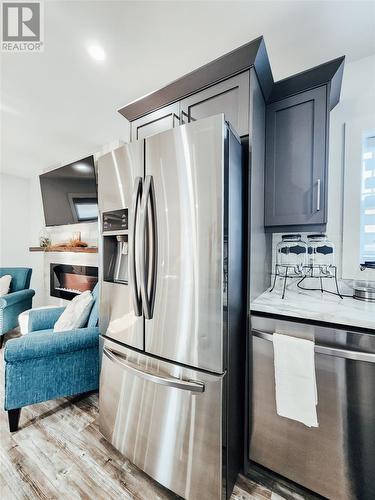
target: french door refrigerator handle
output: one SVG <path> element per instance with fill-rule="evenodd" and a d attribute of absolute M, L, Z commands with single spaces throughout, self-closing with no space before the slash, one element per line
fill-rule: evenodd
<path fill-rule="evenodd" d="M 140 268 L 141 284 L 140 282 L 142 300 L 144 315 L 146 319 L 152 319 L 156 287 L 157 269 L 157 230 L 156 213 L 155 194 L 152 176 L 146 176 L 145 181 L 144 193 L 142 199 L 141 211 L 140 236 L 141 259 Z M 146 241 L 146 234 L 149 235 Z"/>
<path fill-rule="evenodd" d="M 367 362 L 371 363 L 375 363 L 375 353 L 371 353 L 360 351 L 355 351 L 347 349 L 344 349 L 316 344 L 314 348 L 315 353 L 351 360 Z M 257 330 L 252 329 L 252 335 L 255 337 L 272 342 L 273 334 L 264 332 Z"/>
<path fill-rule="evenodd" d="M 201 393 L 204 392 L 205 387 L 202 382 L 178 379 L 173 377 L 169 378 L 165 377 L 141 370 L 137 367 L 133 366 L 127 361 L 126 357 L 114 352 L 106 347 L 104 347 L 103 352 L 111 361 L 119 365 L 126 370 L 136 376 L 143 379 L 157 384 L 180 389 L 192 392 L 197 392 Z"/>
<path fill-rule="evenodd" d="M 138 286 L 136 268 L 136 253 L 135 249 L 136 235 L 136 230 L 138 210 L 139 205 L 142 192 L 142 177 L 136 177 L 135 179 L 132 200 L 132 210 L 133 218 L 131 226 L 131 239 L 129 247 L 129 280 L 133 302 L 135 316 L 142 316 L 142 303 L 138 291 Z"/>
<path fill-rule="evenodd" d="M 157 277 L 157 269 L 158 247 L 157 218 L 155 193 L 154 184 L 152 176 L 150 176 L 150 196 L 149 200 L 150 216 L 149 220 L 150 222 L 150 233 L 151 231 L 150 244 L 151 242 L 150 251 L 149 268 L 147 287 L 151 313 L 151 319 L 153 314 L 155 298 Z"/>

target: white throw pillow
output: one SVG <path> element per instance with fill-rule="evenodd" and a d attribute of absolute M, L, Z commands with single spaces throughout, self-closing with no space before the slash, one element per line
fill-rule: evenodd
<path fill-rule="evenodd" d="M 53 332 L 57 332 L 68 331 L 83 327 L 86 323 L 89 316 L 94 299 L 90 291 L 86 291 L 81 294 L 76 296 L 67 306 L 55 324 Z"/>
<path fill-rule="evenodd" d="M 0 278 L 0 296 L 7 295 L 9 291 L 10 285 L 12 278 L 12 276 L 10 275 L 5 275 Z"/>

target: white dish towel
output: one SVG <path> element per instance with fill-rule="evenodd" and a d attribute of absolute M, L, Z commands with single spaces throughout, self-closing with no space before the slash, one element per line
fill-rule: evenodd
<path fill-rule="evenodd" d="M 275 379 L 276 405 L 278 415 L 284 417 L 298 421 L 309 427 L 318 427 L 317 412 L 316 407 L 318 403 L 316 381 L 314 351 L 314 341 L 298 338 L 275 332 L 273 337 Z"/>

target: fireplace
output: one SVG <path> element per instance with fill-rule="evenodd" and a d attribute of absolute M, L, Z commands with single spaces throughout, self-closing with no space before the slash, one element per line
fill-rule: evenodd
<path fill-rule="evenodd" d="M 51 263 L 50 266 L 50 295 L 56 297 L 68 300 L 72 300 L 77 295 L 87 290 L 92 291 L 98 281 L 98 268 L 91 266 L 70 265 Z"/>

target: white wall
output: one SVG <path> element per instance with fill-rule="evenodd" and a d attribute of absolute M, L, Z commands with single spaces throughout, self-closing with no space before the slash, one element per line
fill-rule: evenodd
<path fill-rule="evenodd" d="M 30 213 L 30 181 L 31 180 L 2 173 L 0 175 L 0 266 L 4 267 L 23 266 L 30 266 L 28 247 L 29 243 Z"/>
<path fill-rule="evenodd" d="M 0 266 L 19 267 L 31 267 L 33 271 L 30 285 L 36 292 L 33 302 L 34 306 L 42 305 L 44 301 L 43 266 L 43 253 L 30 253 L 29 246 L 38 246 L 38 236 L 43 224 L 43 215 L 38 183 L 33 179 L 19 177 L 12 175 L 1 173 L 0 178 Z"/>
<path fill-rule="evenodd" d="M 39 236 L 45 224 L 43 210 L 39 179 L 38 176 L 34 176 L 30 181 L 30 234 L 29 236 L 30 246 L 39 246 Z M 33 269 L 32 281 L 31 283 L 36 293 L 33 304 L 36 307 L 41 306 L 47 303 L 46 299 L 47 295 L 45 288 L 44 273 L 44 254 L 41 252 L 30 252 L 30 265 Z"/>

